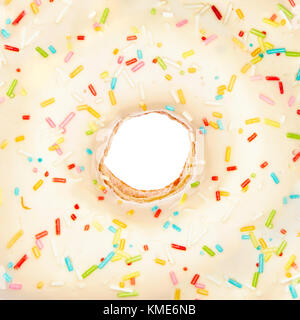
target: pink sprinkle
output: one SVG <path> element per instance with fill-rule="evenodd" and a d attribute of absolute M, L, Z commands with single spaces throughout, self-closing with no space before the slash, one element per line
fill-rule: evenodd
<path fill-rule="evenodd" d="M 197 283 L 196 282 L 195 287 L 201 289 L 205 289 L 205 284 Z"/>
<path fill-rule="evenodd" d="M 175 285 L 179 282 L 178 281 L 177 278 L 174 272 L 172 271 L 169 272 L 171 279 L 171 280 L 174 286 Z"/>
<path fill-rule="evenodd" d="M 294 103 L 296 99 L 294 96 L 291 96 L 288 101 L 288 106 L 291 107 Z"/>
<path fill-rule="evenodd" d="M 100 26 L 100 24 L 96 22 L 96 23 L 93 24 L 94 29 L 95 28 Z"/>
<path fill-rule="evenodd" d="M 124 58 L 124 56 L 119 56 L 117 61 L 119 65 L 120 64 L 123 62 Z"/>
<path fill-rule="evenodd" d="M 9 288 L 14 290 L 18 290 L 22 289 L 22 284 L 16 283 L 10 283 L 9 286 Z"/>
<path fill-rule="evenodd" d="M 3 103 L 5 101 L 5 97 L 0 97 L 0 103 Z"/>
<path fill-rule="evenodd" d="M 187 21 L 189 20 L 185 19 L 181 21 L 176 24 L 176 27 L 181 27 L 189 22 Z"/>
<path fill-rule="evenodd" d="M 204 41 L 203 40 L 204 45 L 207 45 L 214 40 L 217 39 L 218 36 L 215 34 L 214 34 L 210 36 Z"/>
<path fill-rule="evenodd" d="M 64 59 L 65 64 L 66 63 L 70 60 L 74 53 L 73 51 L 69 51 L 65 58 Z"/>
<path fill-rule="evenodd" d="M 72 119 L 75 115 L 75 112 L 71 112 L 63 121 L 59 126 L 59 128 L 64 129 L 65 132 L 65 127 Z"/>
<path fill-rule="evenodd" d="M 62 150 L 58 147 L 58 148 L 54 150 L 56 151 L 58 155 L 62 155 L 63 154 Z M 55 146 L 57 146 L 57 144 L 52 145 Z"/>
<path fill-rule="evenodd" d="M 81 169 L 80 166 L 76 166 L 76 171 L 79 173 L 81 173 Z"/>
<path fill-rule="evenodd" d="M 131 70 L 134 72 L 135 72 L 144 66 L 146 64 L 142 61 L 140 62 L 134 66 Z"/>
<path fill-rule="evenodd" d="M 36 5 L 40 6 L 42 4 L 41 0 L 35 0 Z"/>
<path fill-rule="evenodd" d="M 39 249 L 43 249 L 43 244 L 41 240 L 39 239 L 37 239 L 36 242 L 36 244 Z"/>
<path fill-rule="evenodd" d="M 50 117 L 48 117 L 45 119 L 48 124 L 49 124 L 51 128 L 55 128 L 56 126 L 56 125 L 52 120 Z"/>
<path fill-rule="evenodd" d="M 31 170 L 35 173 L 39 172 L 37 171 L 39 170 L 35 167 Z"/>
<path fill-rule="evenodd" d="M 260 99 L 271 105 L 274 105 L 275 103 L 272 99 L 262 94 L 260 94 L 259 97 Z"/>
<path fill-rule="evenodd" d="M 256 76 L 252 76 L 250 77 L 251 81 L 256 81 L 264 79 L 263 78 L 263 76 L 259 75 L 254 75 Z"/>

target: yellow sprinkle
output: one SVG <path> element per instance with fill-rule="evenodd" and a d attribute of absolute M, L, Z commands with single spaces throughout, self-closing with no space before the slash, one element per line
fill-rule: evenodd
<path fill-rule="evenodd" d="M 113 219 L 113 223 L 114 223 L 119 226 L 123 228 L 126 228 L 127 226 L 125 223 L 119 220 L 115 219 Z"/>
<path fill-rule="evenodd" d="M 127 214 L 128 215 L 130 216 L 134 214 L 134 210 L 132 209 L 128 211 Z"/>
<path fill-rule="evenodd" d="M 133 272 L 122 277 L 122 280 L 125 281 L 132 279 L 130 278 L 135 278 L 139 276 L 140 276 L 140 272 L 138 271 L 134 272 Z"/>
<path fill-rule="evenodd" d="M 168 74 L 167 75 L 166 73 L 165 78 L 170 81 L 172 78 L 172 76 Z"/>
<path fill-rule="evenodd" d="M 166 263 L 166 261 L 158 258 L 157 257 L 154 261 L 158 264 L 165 265 Z"/>
<path fill-rule="evenodd" d="M 265 118 L 264 121 L 265 124 L 278 128 L 280 128 L 280 123 L 276 121 L 269 119 Z"/>
<path fill-rule="evenodd" d="M 228 162 L 230 161 L 231 153 L 231 147 L 229 146 L 227 146 L 225 156 L 225 161 Z"/>
<path fill-rule="evenodd" d="M 209 125 L 211 126 L 215 129 L 219 129 L 219 128 L 218 124 L 212 121 L 209 121 Z"/>
<path fill-rule="evenodd" d="M 291 278 L 292 276 L 293 275 L 289 272 L 288 272 L 285 274 L 287 278 Z"/>
<path fill-rule="evenodd" d="M 263 249 L 267 249 L 267 245 L 262 237 L 261 239 L 260 237 L 259 242 L 261 245 Z"/>
<path fill-rule="evenodd" d="M 73 46 L 71 41 L 67 41 L 67 48 L 70 52 L 73 48 Z"/>
<path fill-rule="evenodd" d="M 90 107 L 89 106 L 85 104 L 86 105 L 80 105 L 75 108 L 79 111 L 86 110 Z"/>
<path fill-rule="evenodd" d="M 19 136 L 15 138 L 15 141 L 18 142 L 25 140 L 25 137 L 23 136 Z"/>
<path fill-rule="evenodd" d="M 145 103 L 144 102 L 140 102 L 139 105 L 143 111 L 146 111 L 147 109 L 147 107 Z"/>
<path fill-rule="evenodd" d="M 40 188 L 40 187 L 43 183 L 44 182 L 41 178 L 33 187 L 34 191 L 35 191 Z"/>
<path fill-rule="evenodd" d="M 242 19 L 244 18 L 244 15 L 241 9 L 236 9 L 236 12 L 239 18 Z"/>
<path fill-rule="evenodd" d="M 264 45 L 266 49 L 273 49 L 274 47 L 274 45 L 268 42 L 265 42 Z"/>
<path fill-rule="evenodd" d="M 243 129 L 241 128 L 239 128 L 238 131 L 239 134 L 242 134 L 243 133 Z"/>
<path fill-rule="evenodd" d="M 181 292 L 182 291 L 178 288 L 176 288 L 175 291 L 174 296 L 174 300 L 180 300 Z"/>
<path fill-rule="evenodd" d="M 252 65 L 257 63 L 261 61 L 263 59 L 259 56 L 257 56 L 257 57 L 251 60 L 250 61 L 250 62 Z"/>
<path fill-rule="evenodd" d="M 245 120 L 245 124 L 248 124 L 246 125 L 256 123 L 260 122 L 260 118 L 256 117 L 257 118 L 253 118 Z"/>
<path fill-rule="evenodd" d="M 125 287 L 125 283 L 124 282 L 120 282 L 119 285 L 120 288 L 124 288 Z"/>
<path fill-rule="evenodd" d="M 295 261 L 296 260 L 296 256 L 295 255 L 291 255 L 291 256 L 287 262 L 284 268 L 286 269 L 284 270 L 289 270 L 292 265 Z"/>
<path fill-rule="evenodd" d="M 89 106 L 87 109 L 87 111 L 91 114 L 96 118 L 97 118 L 97 119 L 101 117 L 101 115 L 91 107 Z"/>
<path fill-rule="evenodd" d="M 252 243 L 255 249 L 259 246 L 259 244 L 253 232 L 249 232 L 249 235 Z"/>
<path fill-rule="evenodd" d="M 185 104 L 186 102 L 183 92 L 183 90 L 182 89 L 178 89 L 177 92 L 179 99 L 181 104 Z"/>
<path fill-rule="evenodd" d="M 241 233 L 242 232 L 251 231 L 255 230 L 255 226 L 248 226 L 240 228 Z"/>
<path fill-rule="evenodd" d="M 191 67 L 187 69 L 189 73 L 194 73 L 198 70 L 194 67 Z"/>
<path fill-rule="evenodd" d="M 263 249 L 260 251 L 264 254 L 271 253 L 275 253 L 276 252 L 278 248 L 276 247 L 270 247 L 268 248 Z"/>
<path fill-rule="evenodd" d="M 264 255 L 264 261 L 267 262 L 268 262 L 268 261 L 271 257 L 272 256 L 272 252 L 269 252 L 271 253 L 266 253 L 268 254 Z"/>
<path fill-rule="evenodd" d="M 51 146 L 47 149 L 50 151 L 54 151 L 58 149 L 59 149 L 59 145 L 55 144 Z"/>
<path fill-rule="evenodd" d="M 116 100 L 113 90 L 109 90 L 108 94 L 109 92 L 109 98 L 112 105 L 116 105 Z"/>
<path fill-rule="evenodd" d="M 187 195 L 188 194 L 184 193 L 181 198 L 180 200 L 180 204 L 182 204 L 186 201 L 187 197 Z"/>
<path fill-rule="evenodd" d="M 39 9 L 35 2 L 32 2 L 30 5 L 31 8 L 33 13 L 36 14 L 39 12 Z"/>
<path fill-rule="evenodd" d="M 200 29 L 199 32 L 203 35 L 207 34 L 205 33 L 207 32 L 203 29 Z"/>
<path fill-rule="evenodd" d="M 6 139 L 2 141 L 0 147 L 1 149 L 5 149 L 8 144 L 8 139 L 7 141 Z"/>
<path fill-rule="evenodd" d="M 37 283 L 37 287 L 38 289 L 42 289 L 44 285 L 45 284 L 41 281 Z"/>
<path fill-rule="evenodd" d="M 261 48 L 259 47 L 257 48 L 251 52 L 251 56 L 254 57 L 260 53 L 261 52 Z"/>
<path fill-rule="evenodd" d="M 262 22 L 263 20 L 263 22 L 268 24 L 274 27 L 277 27 L 281 25 L 277 22 L 275 21 L 273 21 L 267 18 L 263 18 Z"/>
<path fill-rule="evenodd" d="M 113 241 L 112 243 L 113 245 L 118 244 L 121 234 L 122 230 L 121 228 L 118 228 L 114 235 Z"/>
<path fill-rule="evenodd" d="M 212 114 L 213 116 L 218 118 L 222 118 L 223 116 L 221 113 L 217 112 L 213 112 Z"/>
<path fill-rule="evenodd" d="M 220 191 L 220 196 L 230 196 L 230 192 L 224 191 Z"/>
<path fill-rule="evenodd" d="M 121 251 L 124 250 L 125 246 L 125 239 L 120 239 L 119 251 L 120 249 Z"/>
<path fill-rule="evenodd" d="M 101 79 L 104 79 L 109 76 L 109 72 L 107 71 L 105 71 L 101 73 L 100 76 Z"/>
<path fill-rule="evenodd" d="M 102 29 L 102 27 L 100 26 L 96 26 L 94 27 L 95 31 L 101 31 Z"/>
<path fill-rule="evenodd" d="M 230 79 L 230 80 L 227 90 L 229 91 L 227 92 L 231 92 L 232 91 L 237 78 L 237 77 L 236 75 L 232 75 Z"/>
<path fill-rule="evenodd" d="M 208 291 L 204 289 L 197 289 L 197 293 L 202 295 L 206 295 L 207 296 L 208 295 Z"/>
<path fill-rule="evenodd" d="M 283 18 L 280 22 L 280 23 L 283 27 L 286 23 L 286 20 L 284 19 Z"/>
<path fill-rule="evenodd" d="M 241 70 L 241 73 L 245 74 L 249 69 L 250 69 L 251 65 L 252 64 L 248 63 L 244 65 Z"/>
<path fill-rule="evenodd" d="M 265 53 L 266 52 L 265 45 L 265 44 L 262 37 L 256 37 L 258 38 L 259 46 L 262 52 Z"/>
<path fill-rule="evenodd" d="M 24 234 L 24 232 L 22 229 L 20 230 L 11 238 L 7 244 L 7 246 L 6 246 L 8 249 L 12 247 L 17 240 Z"/>
<path fill-rule="evenodd" d="M 217 90 L 225 90 L 226 89 L 226 85 L 222 85 L 218 87 L 217 86 Z"/>
<path fill-rule="evenodd" d="M 235 37 L 234 38 L 233 36 L 232 41 L 236 44 L 243 50 L 247 49 L 246 48 L 245 44 Z"/>
<path fill-rule="evenodd" d="M 184 52 L 182 55 L 183 58 L 186 58 L 194 54 L 195 53 L 194 50 L 191 50 Z"/>
<path fill-rule="evenodd" d="M 247 187 L 242 188 L 241 192 L 242 191 L 243 192 L 247 192 L 249 188 L 249 185 L 245 186 Z"/>
<path fill-rule="evenodd" d="M 118 54 L 119 50 L 118 48 L 117 48 L 113 50 L 113 54 L 116 55 Z"/>
<path fill-rule="evenodd" d="M 69 75 L 70 78 L 73 78 L 81 72 L 84 68 L 81 64 L 80 66 L 79 66 L 71 73 Z"/>
<path fill-rule="evenodd" d="M 122 256 L 117 254 L 116 254 L 112 257 L 111 261 L 113 262 L 118 261 L 122 259 Z"/>
<path fill-rule="evenodd" d="M 92 224 L 99 232 L 102 232 L 104 229 L 102 225 L 97 221 L 93 221 Z"/>
<path fill-rule="evenodd" d="M 139 29 L 137 27 L 133 26 L 131 28 L 131 32 L 136 34 L 140 33 Z"/>
<path fill-rule="evenodd" d="M 117 253 L 118 254 L 121 256 L 126 259 L 131 258 L 131 255 L 124 251 L 122 251 L 118 250 Z"/>
<path fill-rule="evenodd" d="M 40 251 L 38 247 L 36 246 L 35 245 L 32 249 L 33 253 L 36 258 L 39 258 L 41 254 L 40 255 Z"/>
<path fill-rule="evenodd" d="M 162 47 L 162 43 L 160 42 L 158 42 L 157 45 L 158 48 L 161 48 Z"/>
<path fill-rule="evenodd" d="M 59 137 L 61 138 L 57 139 L 56 143 L 59 144 L 63 143 L 64 141 L 64 137 Z"/>
<path fill-rule="evenodd" d="M 88 123 L 89 128 L 94 132 L 96 132 L 98 129 L 99 128 L 94 121 L 92 121 Z"/>

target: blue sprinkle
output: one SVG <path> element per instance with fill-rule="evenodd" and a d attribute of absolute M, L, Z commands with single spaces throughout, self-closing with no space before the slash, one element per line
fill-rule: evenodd
<path fill-rule="evenodd" d="M 67 266 L 69 272 L 73 271 L 73 266 L 69 257 L 66 257 L 65 260 L 65 262 Z"/>
<path fill-rule="evenodd" d="M 300 81 L 300 67 L 299 69 L 296 77 L 296 81 Z"/>
<path fill-rule="evenodd" d="M 204 134 L 208 133 L 207 132 L 206 128 L 202 126 L 198 129 Z"/>
<path fill-rule="evenodd" d="M 249 240 L 250 238 L 250 236 L 248 235 L 242 235 L 241 238 L 243 240 Z"/>
<path fill-rule="evenodd" d="M 258 271 L 259 273 L 263 273 L 264 265 L 264 256 L 263 254 L 259 254 L 259 266 Z"/>
<path fill-rule="evenodd" d="M 253 47 L 253 44 L 251 43 L 248 45 L 251 47 Z"/>
<path fill-rule="evenodd" d="M 170 222 L 168 221 L 164 223 L 163 228 L 166 229 L 170 226 Z"/>
<path fill-rule="evenodd" d="M 179 211 L 174 211 L 176 212 L 173 212 L 174 217 L 175 216 L 179 215 Z"/>
<path fill-rule="evenodd" d="M 260 244 L 256 249 L 259 250 L 263 249 L 262 248 Z"/>
<path fill-rule="evenodd" d="M 259 56 L 262 58 L 265 56 L 261 53 L 259 53 Z"/>
<path fill-rule="evenodd" d="M 117 79 L 116 77 L 113 77 L 111 81 L 111 89 L 114 90 L 116 85 Z"/>
<path fill-rule="evenodd" d="M 14 193 L 17 197 L 19 194 L 20 190 L 17 186 L 14 190 Z"/>
<path fill-rule="evenodd" d="M 288 202 L 288 199 L 285 195 L 285 197 L 283 197 L 283 203 L 285 206 Z"/>
<path fill-rule="evenodd" d="M 158 210 L 156 209 L 160 208 L 157 206 L 155 206 L 150 209 L 154 212 Z"/>
<path fill-rule="evenodd" d="M 12 20 L 9 18 L 6 19 L 6 24 L 11 24 Z"/>
<path fill-rule="evenodd" d="M 213 79 L 218 80 L 219 78 L 219 76 L 215 76 L 215 78 Z"/>
<path fill-rule="evenodd" d="M 289 289 L 294 300 L 295 299 L 298 297 L 298 296 L 296 291 L 293 285 L 291 285 L 293 284 L 289 285 Z"/>
<path fill-rule="evenodd" d="M 216 248 L 220 253 L 223 252 L 223 248 L 218 244 L 215 246 Z"/>
<path fill-rule="evenodd" d="M 87 148 L 86 151 L 90 156 L 91 154 L 92 156 L 93 152 L 91 149 Z"/>
<path fill-rule="evenodd" d="M 84 166 L 80 166 L 80 170 L 83 171 L 85 170 L 85 167 Z"/>
<path fill-rule="evenodd" d="M 118 248 L 118 244 L 114 244 L 113 246 L 114 248 Z"/>
<path fill-rule="evenodd" d="M 218 95 L 214 98 L 217 100 L 219 100 L 223 99 L 223 95 Z"/>
<path fill-rule="evenodd" d="M 11 262 L 9 262 L 7 266 L 10 270 L 13 266 L 13 263 Z"/>
<path fill-rule="evenodd" d="M 292 194 L 288 197 L 291 199 L 299 199 L 300 198 L 300 194 Z"/>
<path fill-rule="evenodd" d="M 143 58 L 142 51 L 139 49 L 137 49 L 137 55 L 139 60 L 141 60 Z"/>
<path fill-rule="evenodd" d="M 99 269 L 102 269 L 111 259 L 114 255 L 116 253 L 113 251 L 111 252 L 107 255 L 107 256 L 98 266 Z"/>
<path fill-rule="evenodd" d="M 272 49 L 266 50 L 266 53 L 269 54 L 281 53 L 286 52 L 286 49 L 284 48 L 275 48 L 277 49 Z"/>
<path fill-rule="evenodd" d="M 44 160 L 42 158 L 38 158 L 38 162 L 42 162 Z"/>
<path fill-rule="evenodd" d="M 229 280 L 228 278 L 228 282 L 233 285 L 239 288 L 242 288 L 242 284 L 241 284 L 238 282 L 230 278 Z"/>
<path fill-rule="evenodd" d="M 181 228 L 174 224 L 172 224 L 173 229 L 174 229 L 179 232 L 181 232 Z"/>
<path fill-rule="evenodd" d="M 279 179 L 278 178 L 274 172 L 272 172 L 271 175 L 270 175 L 275 183 L 276 184 L 280 183 L 279 182 Z"/>
<path fill-rule="evenodd" d="M 175 108 L 173 106 L 167 105 L 166 104 L 165 109 L 171 111 L 175 111 Z"/>
<path fill-rule="evenodd" d="M 51 45 L 47 48 L 54 54 L 56 53 L 56 49 Z"/>
<path fill-rule="evenodd" d="M 33 160 L 33 158 L 31 157 L 29 157 L 27 158 L 29 162 L 32 162 Z"/>
<path fill-rule="evenodd" d="M 220 130 L 223 130 L 224 128 L 221 120 L 219 119 L 218 118 L 217 123 L 218 125 Z"/>
<path fill-rule="evenodd" d="M 269 241 L 272 241 L 274 239 L 270 238 L 269 237 Z"/>
<path fill-rule="evenodd" d="M 10 34 L 7 30 L 3 29 L 1 29 L 1 33 L 6 39 L 9 38 Z"/>
<path fill-rule="evenodd" d="M 109 226 L 108 229 L 109 230 L 114 233 L 116 233 L 117 230 L 112 226 Z"/>
<path fill-rule="evenodd" d="M 4 272 L 3 277 L 7 283 L 10 283 L 12 281 L 12 277 L 6 273 L 5 274 Z"/>
<path fill-rule="evenodd" d="M 204 251 L 200 251 L 200 255 L 204 255 L 205 254 Z"/>
<path fill-rule="evenodd" d="M 128 246 L 131 248 L 134 246 L 131 244 Z"/>

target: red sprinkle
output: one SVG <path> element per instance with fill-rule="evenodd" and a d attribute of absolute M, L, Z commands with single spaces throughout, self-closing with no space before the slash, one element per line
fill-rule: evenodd
<path fill-rule="evenodd" d="M 155 213 L 154 217 L 157 218 L 158 218 L 162 210 L 159 208 Z"/>
<path fill-rule="evenodd" d="M 241 185 L 242 188 L 245 188 L 251 181 L 249 178 L 245 180 Z"/>
<path fill-rule="evenodd" d="M 300 157 L 300 152 L 298 152 L 293 158 L 293 162 L 296 162 Z"/>
<path fill-rule="evenodd" d="M 297 109 L 297 114 L 300 115 L 300 109 Z"/>
<path fill-rule="evenodd" d="M 86 226 L 85 224 L 84 231 L 88 231 L 90 227 L 88 223 Z"/>
<path fill-rule="evenodd" d="M 271 81 L 278 81 L 281 79 L 279 77 L 275 76 L 266 76 L 266 78 L 265 76 L 266 80 Z"/>
<path fill-rule="evenodd" d="M 4 47 L 5 49 L 10 51 L 19 52 L 20 51 L 19 48 L 7 45 L 4 45 Z"/>
<path fill-rule="evenodd" d="M 127 41 L 136 40 L 137 38 L 137 36 L 135 35 L 131 35 L 133 36 L 127 36 Z"/>
<path fill-rule="evenodd" d="M 212 176 L 211 179 L 213 181 L 218 181 L 218 176 Z"/>
<path fill-rule="evenodd" d="M 83 35 L 78 35 L 77 38 L 77 40 L 85 40 L 85 36 Z"/>
<path fill-rule="evenodd" d="M 209 122 L 208 122 L 207 118 L 204 118 L 202 119 L 205 126 L 209 126 Z"/>
<path fill-rule="evenodd" d="M 130 283 L 131 285 L 135 285 L 135 278 L 130 278 Z"/>
<path fill-rule="evenodd" d="M 28 256 L 25 254 L 17 263 L 14 267 L 15 270 L 16 268 L 16 270 L 20 268 L 23 263 L 28 259 Z"/>
<path fill-rule="evenodd" d="M 45 177 L 48 177 L 49 176 L 49 172 L 47 170 L 44 174 Z"/>
<path fill-rule="evenodd" d="M 200 276 L 199 274 L 195 274 L 191 281 L 191 284 L 194 285 L 196 284 Z"/>
<path fill-rule="evenodd" d="M 30 120 L 30 115 L 23 115 L 22 118 L 24 120 Z"/>
<path fill-rule="evenodd" d="M 233 171 L 237 170 L 237 166 L 229 166 L 228 168 L 227 166 L 227 171 Z"/>
<path fill-rule="evenodd" d="M 60 220 L 58 217 L 55 221 L 55 225 L 56 235 L 60 235 L 61 233 Z"/>
<path fill-rule="evenodd" d="M 254 132 L 250 137 L 249 136 L 247 140 L 250 142 L 254 140 L 257 136 L 256 132 L 255 134 Z"/>
<path fill-rule="evenodd" d="M 270 19 L 272 21 L 274 21 L 277 17 L 277 15 L 275 14 L 273 14 Z"/>
<path fill-rule="evenodd" d="M 205 36 L 202 36 L 201 38 L 204 42 L 207 38 Z"/>
<path fill-rule="evenodd" d="M 281 229 L 280 232 L 285 235 L 287 232 L 285 229 Z"/>
<path fill-rule="evenodd" d="M 48 231 L 44 230 L 46 231 L 44 231 L 40 233 L 35 235 L 35 237 L 37 240 L 48 235 Z"/>
<path fill-rule="evenodd" d="M 136 60 L 138 59 L 134 58 L 132 59 L 125 62 L 125 63 L 127 66 L 132 64 L 138 61 Z"/>
<path fill-rule="evenodd" d="M 220 201 L 221 199 L 220 195 L 220 191 L 216 191 L 216 201 Z"/>
<path fill-rule="evenodd" d="M 172 248 L 184 251 L 186 251 L 186 247 L 184 246 L 179 245 L 175 244 L 172 243 L 171 246 Z"/>
<path fill-rule="evenodd" d="M 149 250 L 148 245 L 144 245 L 143 249 L 144 247 L 144 251 L 148 251 Z"/>
<path fill-rule="evenodd" d="M 268 166 L 268 162 L 264 161 L 266 162 L 264 162 L 259 166 L 262 168 L 266 168 L 264 167 Z"/>
<path fill-rule="evenodd" d="M 294 7 L 295 7 L 295 2 L 293 0 L 289 0 L 291 6 Z"/>
<path fill-rule="evenodd" d="M 218 9 L 217 10 L 216 6 L 212 5 L 211 8 L 215 14 L 218 20 L 221 20 L 222 19 L 222 15 Z"/>
<path fill-rule="evenodd" d="M 26 14 L 25 10 L 23 10 L 12 23 L 12 25 L 17 25 L 25 15 Z"/>
<path fill-rule="evenodd" d="M 66 183 L 66 178 L 52 178 L 52 181 L 55 182 L 62 183 Z"/>
<path fill-rule="evenodd" d="M 79 209 L 79 205 L 77 204 L 75 204 L 74 207 L 77 211 Z"/>
<path fill-rule="evenodd" d="M 283 84 L 282 81 L 280 81 L 278 82 L 280 93 L 280 94 L 284 94 Z"/>
<path fill-rule="evenodd" d="M 71 214 L 71 218 L 74 222 L 77 218 L 75 214 Z"/>
<path fill-rule="evenodd" d="M 97 93 L 93 85 L 91 84 L 90 83 L 88 87 L 93 96 L 96 96 L 97 94 Z"/>
<path fill-rule="evenodd" d="M 157 63 L 157 59 L 155 57 L 152 61 L 153 63 Z"/>
<path fill-rule="evenodd" d="M 242 30 L 239 32 L 239 36 L 242 37 L 243 37 L 244 33 Z"/>
<path fill-rule="evenodd" d="M 98 199 L 99 201 L 103 201 L 105 199 L 104 196 L 98 196 Z"/>
<path fill-rule="evenodd" d="M 68 165 L 68 169 L 70 170 L 74 168 L 75 166 L 74 162 L 73 164 Z"/>

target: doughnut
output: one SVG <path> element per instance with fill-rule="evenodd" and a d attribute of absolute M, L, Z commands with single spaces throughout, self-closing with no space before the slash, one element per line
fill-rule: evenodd
<path fill-rule="evenodd" d="M 1 20 L 0 73 L 0 300 L 38 299 L 131 300 L 298 300 L 300 292 L 299 252 L 300 230 L 299 214 L 300 196 L 300 42 L 300 0 L 259 1 L 223 0 L 206 1 L 188 0 L 111 1 L 39 0 L 25 1 L 3 0 L 0 5 Z"/>

